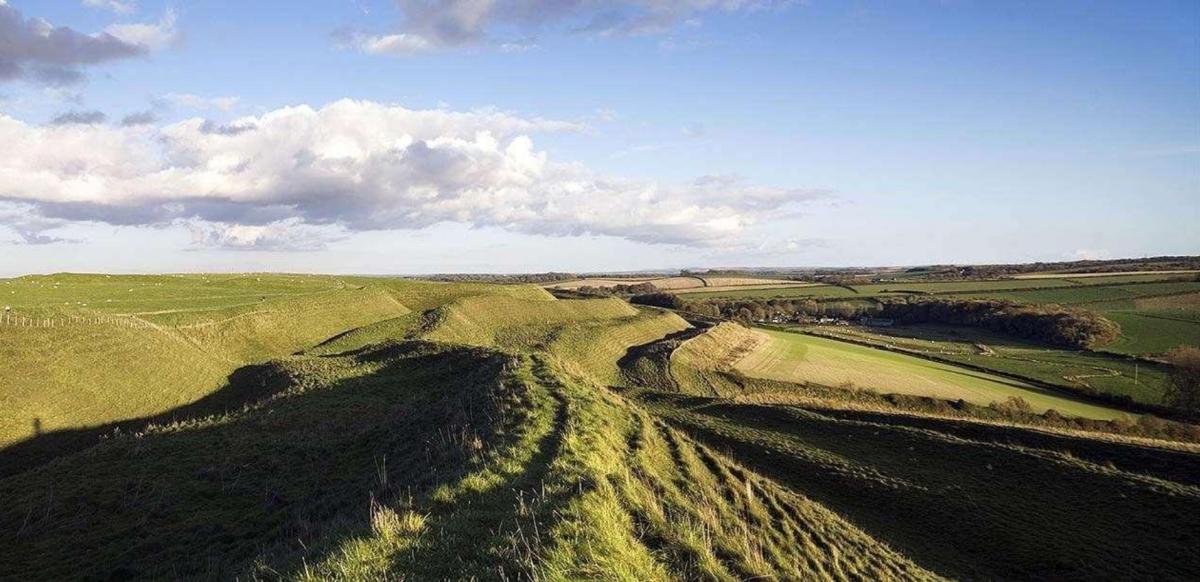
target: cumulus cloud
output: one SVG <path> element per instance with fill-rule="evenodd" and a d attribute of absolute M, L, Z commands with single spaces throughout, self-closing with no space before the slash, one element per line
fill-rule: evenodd
<path fill-rule="evenodd" d="M 174 36 L 174 17 L 171 13 L 157 24 L 132 24 L 111 26 L 99 33 L 87 34 L 62 26 L 56 27 L 46 20 L 34 17 L 26 18 L 16 9 L 0 0 L 0 81 L 22 79 L 49 85 L 63 85 L 78 82 L 83 78 L 82 67 L 146 54 L 165 45 L 168 37 Z"/>
<path fill-rule="evenodd" d="M 401 56 L 441 49 L 483 44 L 493 45 L 509 51 L 536 46 L 530 38 L 503 38 L 505 32 L 517 30 L 525 34 L 548 27 L 603 36 L 653 33 L 667 31 L 682 23 L 695 22 L 695 15 L 711 10 L 732 11 L 754 10 L 789 4 L 789 0 L 441 0 L 395 0 L 405 19 L 400 30 L 384 34 L 357 32 L 340 34 L 343 44 L 370 54 Z"/>
<path fill-rule="evenodd" d="M 184 220 L 202 224 L 196 243 L 251 248 L 311 246 L 321 233 L 389 229 L 417 229 L 445 221 L 542 235 L 608 235 L 641 242 L 693 245 L 723 244 L 739 236 L 747 226 L 791 205 L 822 196 L 821 192 L 750 185 L 735 177 L 710 176 L 674 185 L 599 175 L 578 164 L 553 161 L 534 147 L 530 134 L 579 129 L 573 124 L 490 111 L 415 110 L 363 101 L 342 100 L 319 108 L 301 106 L 284 108 L 218 125 L 198 117 L 162 127 L 90 125 L 31 126 L 0 114 L 0 143 L 12 144 L 10 154 L 0 158 L 0 199 L 29 205 L 39 217 L 56 220 L 98 221 L 113 224 L 160 225 Z"/>
<path fill-rule="evenodd" d="M 241 100 L 236 96 L 203 97 L 198 95 L 183 93 L 171 93 L 163 96 L 163 100 L 169 103 L 180 107 L 202 111 L 216 110 L 224 112 L 228 112 L 235 108 Z"/>

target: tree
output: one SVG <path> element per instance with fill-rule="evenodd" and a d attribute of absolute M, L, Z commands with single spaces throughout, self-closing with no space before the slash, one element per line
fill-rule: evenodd
<path fill-rule="evenodd" d="M 1166 359 L 1171 365 L 1170 381 L 1167 386 L 1166 395 L 1167 401 L 1172 405 L 1183 410 L 1194 413 L 1200 413 L 1200 347 L 1190 346 L 1180 346 L 1168 352 Z"/>

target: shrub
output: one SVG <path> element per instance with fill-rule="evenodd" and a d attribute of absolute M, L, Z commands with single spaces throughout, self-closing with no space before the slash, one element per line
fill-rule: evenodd
<path fill-rule="evenodd" d="M 1170 380 L 1167 387 L 1166 395 L 1167 401 L 1176 407 L 1191 413 L 1200 413 L 1200 347 L 1190 346 L 1181 346 L 1169 352 L 1166 358 L 1171 365 Z"/>

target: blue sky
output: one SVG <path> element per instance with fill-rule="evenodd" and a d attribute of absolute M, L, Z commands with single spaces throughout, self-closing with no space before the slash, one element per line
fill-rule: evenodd
<path fill-rule="evenodd" d="M 351 0 L 315 2 L 8 1 L 6 33 L 43 30 L 36 18 L 92 38 L 73 54 L 44 48 L 0 56 L 0 134 L 19 155 L 0 165 L 0 274 L 70 270 L 113 271 L 263 270 L 394 273 L 465 271 L 615 270 L 736 265 L 787 266 L 1010 262 L 1200 252 L 1200 4 L 1193 2 L 754 2 L 701 0 L 445 2 L 418 14 L 421 2 Z M 299 123 L 319 144 L 293 143 Z M 151 122 L 125 126 L 121 121 L 134 113 Z M 320 164 L 291 165 L 315 152 Z M 74 72 L 68 82 L 41 70 Z"/>

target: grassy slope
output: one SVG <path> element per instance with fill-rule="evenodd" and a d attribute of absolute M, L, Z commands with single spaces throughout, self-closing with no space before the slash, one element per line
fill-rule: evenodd
<path fill-rule="evenodd" d="M 638 381 L 616 364 L 640 345 L 689 332 L 676 315 L 605 301 L 556 301 L 518 287 L 451 288 L 383 282 L 388 299 L 422 307 L 336 334 L 304 353 L 246 369 L 219 393 L 247 394 L 230 412 L 109 437 L 89 449 L 1 480 L 0 533 L 0 579 L 61 578 L 511 579 L 736 580 L 769 577 L 804 580 L 982 578 L 1183 578 L 1200 566 L 1187 544 L 1197 536 L 1199 454 L 922 417 L 848 410 L 755 406 L 688 396 L 606 388 Z M 666 361 L 672 372 L 716 369 L 755 332 L 724 327 L 690 340 Z M 465 347 L 403 338 L 418 337 L 489 346 Z M 1121 535 L 1131 524 L 1141 535 Z"/>
<path fill-rule="evenodd" d="M 1106 317 L 1121 325 L 1121 338 L 1103 349 L 1115 352 L 1134 355 L 1164 353 L 1180 345 L 1200 346 L 1200 322 L 1166 319 L 1137 312 L 1123 311 L 1105 312 Z"/>
<path fill-rule="evenodd" d="M 334 336 L 383 321 L 394 321 L 412 313 L 405 300 L 419 309 L 439 305 L 444 301 L 488 293 L 550 302 L 554 299 L 537 286 L 494 286 L 367 279 L 350 283 L 328 277 L 231 275 L 144 276 L 58 275 L 27 277 L 7 281 L 15 312 L 61 318 L 66 314 L 101 314 L 134 323 L 137 327 L 108 324 L 73 324 L 51 328 L 25 328 L 0 325 L 0 355 L 7 365 L 0 369 L 0 446 L 29 436 L 40 430 L 74 428 L 156 414 L 193 401 L 217 389 L 228 374 L 239 367 L 295 353 Z"/>
<path fill-rule="evenodd" d="M 672 312 L 647 309 L 631 316 L 575 323 L 565 326 L 555 334 L 547 347 L 548 351 L 556 356 L 564 369 L 580 376 L 586 376 L 606 386 L 622 384 L 624 380 L 617 363 L 626 353 L 630 347 L 648 343 L 688 328 L 688 323 Z"/>
<path fill-rule="evenodd" d="M 0 327 L 0 355 L 8 365 L 0 369 L 0 444 L 33 435 L 35 418 L 43 431 L 78 427 L 155 414 L 193 401 L 219 387 L 223 379 L 240 366 L 290 354 L 339 332 L 407 311 L 384 292 L 343 290 L 256 303 L 253 308 L 243 307 L 208 310 L 212 320 L 178 327 L 152 323 L 135 328 L 104 324 L 83 324 L 52 328 Z"/>
<path fill-rule="evenodd" d="M 1104 419 L 1115 418 L 1124 415 L 1121 411 L 1082 402 L 1054 394 L 1025 383 L 928 360 L 803 334 L 774 331 L 762 331 L 766 339 L 730 364 L 737 370 L 750 376 L 793 382 L 810 382 L 830 386 L 850 385 L 883 393 L 899 393 L 953 400 L 961 399 L 978 404 L 1001 402 L 1012 396 L 1021 396 L 1038 412 L 1052 408 L 1064 414 Z"/>
<path fill-rule="evenodd" d="M 432 340 L 483 346 L 501 346 L 517 349 L 527 349 L 544 343 L 558 327 L 565 324 L 633 316 L 638 312 L 626 302 L 613 298 L 590 300 L 564 300 L 536 301 L 500 296 L 481 296 L 458 300 L 437 309 L 430 316 L 425 337 Z"/>
<path fill-rule="evenodd" d="M 765 343 L 768 339 L 762 334 L 732 323 L 723 323 L 684 342 L 670 355 L 669 369 L 678 389 L 686 393 L 716 396 L 729 396 L 738 392 L 739 388 L 730 384 L 723 376 L 710 372 L 729 369 L 739 359 Z"/>
<path fill-rule="evenodd" d="M 1017 339 L 985 330 L 952 326 L 920 325 L 869 329 L 854 327 L 817 327 L 807 329 L 811 333 L 875 344 L 885 348 L 910 351 L 941 359 L 990 369 L 1068 388 L 1083 385 L 1104 393 L 1128 396 L 1136 401 L 1151 404 L 1162 404 L 1162 396 L 1167 377 L 1167 367 L 1149 362 L 1138 362 L 1102 353 L 1059 349 Z"/>
<path fill-rule="evenodd" d="M 204 395 L 219 385 L 231 369 L 228 363 L 203 352 L 171 332 L 95 325 L 67 328 L 45 329 L 0 329 L 0 380 L 0 446 L 31 436 L 36 430 L 46 431 L 100 424 L 113 420 L 147 415 L 183 405 Z"/>
<path fill-rule="evenodd" d="M 0 508 L 0 556 L 10 576 L 130 578 L 262 576 L 307 579 L 376 579 L 400 575 L 414 579 L 513 578 L 660 580 L 683 579 L 735 580 L 786 572 L 801 578 L 937 578 L 829 511 L 741 467 L 665 425 L 595 381 L 611 371 L 572 362 L 585 332 L 546 355 L 510 355 L 417 342 L 382 345 L 336 356 L 301 355 L 264 366 L 263 379 L 275 395 L 240 412 L 156 428 L 107 440 L 87 451 L 0 481 L 0 495 L 15 501 Z M 613 327 L 600 335 L 617 346 L 682 327 L 674 315 L 653 311 L 610 318 Z M 637 329 L 618 331 L 617 321 Z"/>
<path fill-rule="evenodd" d="M 974 432 L 963 432 L 961 423 L 925 421 L 900 415 L 816 412 L 798 408 L 743 405 L 698 398 L 649 394 L 645 396 L 654 411 L 705 443 L 727 451 L 731 457 L 839 512 L 923 566 L 952 577 L 968 579 L 1048 579 L 1059 580 L 1142 579 L 1187 580 L 1200 564 L 1192 546 L 1199 529 L 1200 490 L 1194 480 L 1197 458 L 1194 454 L 1172 459 L 1149 450 L 1002 428 L 978 427 Z M 1188 463 L 1183 473 L 1169 471 L 1173 463 Z"/>

